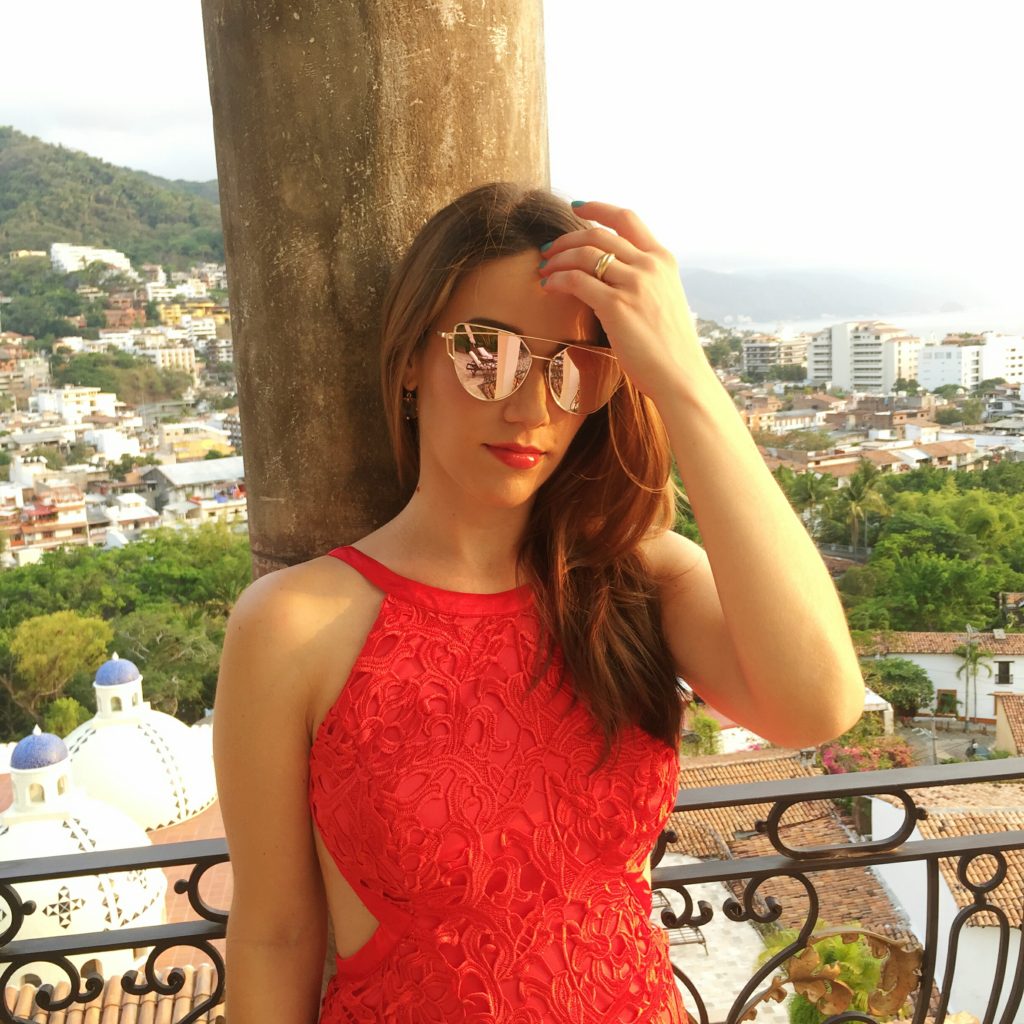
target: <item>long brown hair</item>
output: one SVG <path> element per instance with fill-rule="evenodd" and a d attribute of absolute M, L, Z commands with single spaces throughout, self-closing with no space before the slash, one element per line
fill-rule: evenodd
<path fill-rule="evenodd" d="M 626 380 L 602 409 L 586 418 L 558 468 L 537 492 L 519 551 L 518 572 L 533 591 L 536 609 L 549 642 L 548 661 L 556 647 L 561 649 L 575 698 L 583 697 L 604 736 L 603 761 L 623 727 L 637 725 L 676 750 L 680 738 L 684 698 L 662 630 L 657 590 L 638 544 L 653 529 L 670 528 L 675 512 L 669 444 L 653 404 Z M 419 474 L 416 422 L 403 417 L 402 378 L 409 359 L 465 274 L 483 263 L 536 248 L 566 232 L 589 226 L 574 214 L 567 203 L 549 192 L 501 182 L 480 186 L 457 199 L 426 222 L 397 267 L 384 304 L 382 322 L 382 382 L 389 429 L 402 483 L 411 488 Z"/>

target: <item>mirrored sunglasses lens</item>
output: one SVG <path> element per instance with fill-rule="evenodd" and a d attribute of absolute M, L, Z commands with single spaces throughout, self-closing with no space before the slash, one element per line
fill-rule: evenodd
<path fill-rule="evenodd" d="M 486 400 L 499 400 L 513 393 L 521 384 L 529 370 L 531 361 L 529 352 L 518 335 L 497 329 L 459 323 L 454 329 L 454 360 L 457 376 L 464 389 L 475 397 Z"/>
<path fill-rule="evenodd" d="M 588 352 L 586 348 L 575 347 L 562 350 L 549 365 L 549 381 L 555 401 L 563 410 L 582 415 L 586 415 L 599 409 L 611 398 L 622 376 L 616 360 L 598 352 Z"/>

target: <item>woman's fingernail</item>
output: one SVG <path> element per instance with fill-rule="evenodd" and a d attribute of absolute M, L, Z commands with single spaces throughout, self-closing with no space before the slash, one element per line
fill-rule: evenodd
<path fill-rule="evenodd" d="M 553 243 L 552 241 L 549 241 L 540 246 L 540 251 L 545 252 L 550 249 Z"/>
<path fill-rule="evenodd" d="M 571 202 L 571 207 L 576 208 L 586 204 L 589 201 L 576 200 Z"/>
<path fill-rule="evenodd" d="M 545 286 L 548 282 L 548 278 L 544 277 L 542 277 L 540 282 L 541 286 Z"/>
<path fill-rule="evenodd" d="M 546 259 L 542 260 L 541 260 L 538 266 L 538 269 L 540 269 L 547 265 L 548 261 Z"/>

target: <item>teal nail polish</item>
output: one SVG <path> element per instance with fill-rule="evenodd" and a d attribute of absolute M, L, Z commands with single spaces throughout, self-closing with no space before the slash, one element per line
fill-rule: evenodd
<path fill-rule="evenodd" d="M 576 200 L 571 202 L 571 207 L 576 208 L 586 204 L 589 201 Z"/>
<path fill-rule="evenodd" d="M 543 259 L 545 260 L 541 260 L 538 266 L 538 269 L 540 269 L 547 265 L 548 261 L 549 260 Z"/>
<path fill-rule="evenodd" d="M 540 246 L 540 251 L 545 252 L 550 249 L 553 243 L 552 241 L 549 241 Z"/>
<path fill-rule="evenodd" d="M 547 282 L 548 282 L 548 278 L 542 278 L 540 282 L 541 286 L 546 286 Z"/>

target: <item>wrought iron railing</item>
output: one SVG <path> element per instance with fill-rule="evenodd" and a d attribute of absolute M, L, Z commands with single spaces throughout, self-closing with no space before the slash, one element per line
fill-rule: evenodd
<path fill-rule="evenodd" d="M 984 1013 L 973 1011 L 984 1024 L 1012 1024 L 1024 995 L 1024 940 L 1010 965 L 1010 924 L 1006 912 L 987 898 L 1007 877 L 1007 852 L 1016 851 L 1024 859 L 1024 830 L 911 841 L 916 823 L 928 815 L 910 792 L 922 787 L 1024 779 L 1024 757 L 990 762 L 924 767 L 685 790 L 680 793 L 675 810 L 683 812 L 743 805 L 770 805 L 770 812 L 755 828 L 769 839 L 775 855 L 699 862 L 682 866 L 658 866 L 674 836 L 666 830 L 652 856 L 652 888 L 680 894 L 684 911 L 661 910 L 662 923 L 668 928 L 701 928 L 719 911 L 731 922 L 771 926 L 784 910 L 777 898 L 758 894 L 768 879 L 787 877 L 797 881 L 806 895 L 808 911 L 795 939 L 765 961 L 741 988 L 725 1018 L 729 1024 L 751 1018 L 762 1003 L 787 996 L 786 988 L 813 995 L 828 1024 L 850 1021 L 872 1022 L 895 1015 L 910 998 L 914 1008 L 910 1024 L 921 1024 L 927 1014 L 944 1021 L 964 924 L 981 911 L 995 916 L 998 942 L 992 985 Z M 173 995 L 183 987 L 185 972 L 173 969 L 162 977 L 155 968 L 157 957 L 173 948 L 188 948 L 206 953 L 217 974 L 213 990 L 173 1024 L 194 1024 L 223 1001 L 226 964 L 212 941 L 226 936 L 227 910 L 208 906 L 200 895 L 200 883 L 209 869 L 228 860 L 225 841 L 217 839 L 124 850 L 10 861 L 0 865 L 0 920 L 9 922 L 0 935 L 0 993 L 29 964 L 42 961 L 55 965 L 68 976 L 58 998 L 52 986 L 41 985 L 35 1000 L 41 1010 L 59 1010 L 96 999 L 104 984 L 96 974 L 83 977 L 68 957 L 108 950 L 150 948 L 144 968 L 122 977 L 125 992 Z M 26 917 L 37 909 L 19 897 L 17 885 L 43 880 L 189 865 L 190 869 L 173 887 L 185 895 L 197 918 L 189 922 L 32 939 L 17 938 Z M 819 930 L 819 897 L 813 881 L 817 872 L 920 861 L 926 870 L 926 924 L 921 945 L 851 927 Z M 790 846 L 781 835 L 785 813 L 803 802 L 886 794 L 902 805 L 903 819 L 892 835 L 879 839 L 811 847 Z M 807 952 L 820 937 L 863 934 L 873 953 L 884 961 L 879 985 L 869 1000 L 869 1014 L 846 1009 L 844 990 L 833 972 Z M 955 915 L 946 944 L 946 969 L 941 979 L 935 978 L 939 942 L 940 859 L 955 858 L 957 876 L 973 899 Z M 706 882 L 732 882 L 740 895 L 726 897 L 719 909 L 691 897 L 689 887 Z M 699 1024 L 712 1024 L 697 982 L 673 965 Z M 995 870 L 981 882 L 967 872 L 973 862 L 986 854 L 994 858 Z M 16 1016 L 4 1000 L 0 1013 L 2 1024 L 33 1024 L 28 1016 Z M 1005 996 L 1001 1015 L 996 1019 L 998 1001 Z"/>

